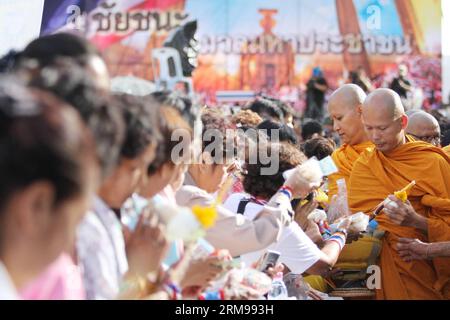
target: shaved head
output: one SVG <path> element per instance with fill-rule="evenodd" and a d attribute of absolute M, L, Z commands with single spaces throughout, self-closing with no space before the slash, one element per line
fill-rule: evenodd
<path fill-rule="evenodd" d="M 404 130 L 407 127 L 408 119 L 406 115 L 399 95 L 392 90 L 383 88 L 373 91 L 367 98 L 363 104 L 362 111 L 362 118 L 366 132 L 369 138 L 375 145 L 378 150 L 385 153 L 389 153 L 406 142 Z"/>
<path fill-rule="evenodd" d="M 333 106 L 335 104 L 341 104 L 348 108 L 355 109 L 363 104 L 364 100 L 366 99 L 366 95 L 364 91 L 358 85 L 352 84 L 345 84 L 336 90 L 330 97 L 329 102 L 329 106 Z"/>
<path fill-rule="evenodd" d="M 339 135 L 342 141 L 346 144 L 354 145 L 368 140 L 365 133 L 361 120 L 361 108 L 363 103 L 366 98 L 366 95 L 360 87 L 354 84 L 345 84 L 335 91 L 330 97 L 328 104 L 328 110 L 333 121 L 333 128 Z"/>
<path fill-rule="evenodd" d="M 408 110 L 405 112 L 408 117 L 410 118 L 414 113 L 421 112 L 421 110 L 415 109 L 411 109 L 409 110 Z"/>
<path fill-rule="evenodd" d="M 440 146 L 440 127 L 437 119 L 430 114 L 423 111 L 419 111 L 412 114 L 409 118 L 408 125 L 406 129 L 406 133 L 411 135 L 415 138 L 432 144 L 436 146 Z"/>
<path fill-rule="evenodd" d="M 363 110 L 378 109 L 377 111 L 385 113 L 386 115 L 390 115 L 393 119 L 397 119 L 405 114 L 404 108 L 402 104 L 400 96 L 394 91 L 390 89 L 385 88 L 381 88 L 376 90 L 369 95 L 365 101 L 363 105 Z"/>

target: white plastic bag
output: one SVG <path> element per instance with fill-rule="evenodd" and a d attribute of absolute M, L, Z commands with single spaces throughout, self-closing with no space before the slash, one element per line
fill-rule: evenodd
<path fill-rule="evenodd" d="M 359 212 L 350 216 L 351 220 L 351 223 L 349 228 L 348 231 L 352 233 L 357 233 L 366 231 L 367 228 L 369 223 L 369 216 L 363 213 L 363 212 Z"/>
<path fill-rule="evenodd" d="M 340 179 L 335 183 L 337 183 L 338 191 L 337 195 L 333 196 L 330 202 L 330 205 L 327 213 L 328 215 L 328 222 L 331 224 L 336 222 L 337 220 L 350 215 L 348 204 L 347 195 L 347 189 L 345 179 Z"/>

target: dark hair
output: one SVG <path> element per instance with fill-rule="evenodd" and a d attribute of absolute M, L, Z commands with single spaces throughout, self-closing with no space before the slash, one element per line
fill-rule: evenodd
<path fill-rule="evenodd" d="M 157 130 L 157 121 L 156 116 L 159 111 L 152 106 L 148 106 L 148 98 L 122 93 L 122 94 L 113 94 L 114 104 L 116 102 L 123 116 L 125 124 L 125 138 L 121 148 L 120 155 L 125 158 L 134 159 L 138 157 L 152 144 L 157 144 L 159 137 L 159 133 Z"/>
<path fill-rule="evenodd" d="M 294 130 L 285 124 L 281 124 L 270 120 L 265 120 L 257 126 L 258 131 L 259 130 L 267 130 L 268 138 L 271 139 L 272 135 L 272 130 L 278 130 L 279 134 L 279 141 L 282 142 L 286 142 L 290 143 L 294 145 L 297 145 L 298 141 L 295 133 Z"/>
<path fill-rule="evenodd" d="M 0 174 L 1 178 L 0 189 L 0 205 L 5 205 L 12 194 L 21 189 L 37 181 L 44 180 L 50 182 L 54 187 L 56 193 L 54 202 L 55 206 L 79 193 L 82 189 L 84 164 L 89 157 L 94 158 L 94 148 L 90 133 L 84 129 L 84 125 L 76 112 L 61 101 L 49 94 L 35 89 L 29 89 L 12 77 L 0 79 Z"/>
<path fill-rule="evenodd" d="M 22 52 L 20 60 L 25 59 L 36 59 L 41 67 L 52 64 L 58 57 L 69 57 L 73 59 L 82 66 L 85 66 L 88 62 L 89 57 L 94 56 L 100 56 L 99 51 L 86 39 L 76 35 L 67 33 L 57 33 L 55 34 L 47 35 L 36 39 L 29 43 Z"/>
<path fill-rule="evenodd" d="M 281 121 L 283 118 L 283 114 L 279 107 L 278 107 L 276 103 L 268 99 L 258 97 L 247 105 L 244 109 L 248 109 L 258 114 L 264 119 L 268 119 L 272 120 Z"/>
<path fill-rule="evenodd" d="M 333 140 L 327 138 L 321 137 L 317 137 L 319 138 L 314 138 L 307 141 L 302 145 L 302 150 L 306 156 L 306 157 L 311 158 L 315 156 L 319 161 L 326 157 L 331 155 L 335 151 L 336 145 Z"/>
<path fill-rule="evenodd" d="M 0 73 L 7 73 L 13 71 L 21 54 L 21 52 L 19 51 L 11 50 L 6 54 L 0 58 Z"/>
<path fill-rule="evenodd" d="M 302 125 L 302 133 L 301 133 L 303 141 L 305 141 L 309 139 L 315 134 L 317 134 L 322 135 L 323 131 L 323 128 L 320 122 L 313 120 L 307 122 Z"/>
<path fill-rule="evenodd" d="M 274 97 L 263 95 L 261 97 L 268 100 L 272 101 L 280 110 L 283 116 L 283 121 L 284 121 L 290 116 L 294 117 L 296 114 L 296 113 L 290 104 L 279 99 Z"/>
<path fill-rule="evenodd" d="M 279 100 L 276 101 L 276 102 L 281 111 L 282 111 L 284 119 L 285 120 L 290 116 L 294 117 L 296 113 L 292 106 L 290 105 L 286 102 Z"/>
<path fill-rule="evenodd" d="M 303 163 L 307 159 L 298 149 L 291 145 L 286 143 L 269 143 L 267 146 L 271 154 L 275 152 L 279 152 L 279 167 L 277 173 L 273 175 L 262 175 L 262 168 L 270 167 L 271 163 L 267 164 L 261 163 L 259 156 L 256 164 L 246 163 L 245 166 L 246 173 L 244 174 L 243 184 L 245 192 L 246 192 L 255 197 L 261 197 L 265 199 L 270 199 L 283 184 L 285 180 L 282 174 L 285 171 L 293 168 Z"/>
<path fill-rule="evenodd" d="M 442 138 L 441 141 L 442 147 L 446 147 L 446 146 L 450 145 L 450 129 L 445 130 L 442 134 Z"/>
<path fill-rule="evenodd" d="M 110 98 L 103 95 L 96 87 L 86 72 L 78 65 L 70 59 L 59 58 L 55 60 L 53 65 L 45 67 L 36 71 L 30 71 L 31 77 L 28 85 L 49 91 L 71 105 L 78 111 L 93 135 L 95 140 L 97 154 L 104 176 L 117 164 L 124 136 L 124 123 L 119 109 L 116 104 L 112 103 Z"/>
<path fill-rule="evenodd" d="M 147 97 L 149 104 L 155 104 L 158 116 L 158 126 L 161 137 L 156 149 L 156 153 L 155 158 L 149 166 L 147 172 L 150 175 L 156 172 L 167 162 L 174 164 L 171 157 L 173 148 L 181 142 L 178 140 L 172 139 L 175 130 L 180 129 L 192 136 L 192 130 L 188 123 L 183 119 L 178 111 L 172 107 L 162 104 L 161 104 L 152 98 Z"/>
<path fill-rule="evenodd" d="M 198 106 L 193 103 L 190 97 L 181 94 L 177 92 L 167 91 L 157 91 L 150 94 L 151 98 L 152 97 L 161 104 L 172 107 L 177 110 L 186 122 L 194 129 L 194 124 L 197 119 L 200 112 Z"/>

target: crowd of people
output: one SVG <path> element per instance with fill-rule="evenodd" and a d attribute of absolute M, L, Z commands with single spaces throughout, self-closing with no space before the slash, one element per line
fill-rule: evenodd
<path fill-rule="evenodd" d="M 434 111 L 444 107 L 441 94 L 442 90 L 441 82 L 437 81 L 440 77 L 438 74 L 441 66 L 436 66 L 436 63 L 430 59 L 417 57 L 411 57 L 398 64 L 397 68 L 378 74 L 371 76 L 368 75 L 365 68 L 361 66 L 348 72 L 344 72 L 343 78 L 338 81 L 338 83 L 355 84 L 362 88 L 367 95 L 378 88 L 388 87 L 400 95 L 405 111 L 417 109 L 423 109 L 429 111 Z M 325 105 L 329 95 L 332 91 L 327 81 L 326 76 L 320 67 L 315 67 L 305 89 L 304 110 L 304 117 L 321 121 L 325 120 L 326 110 Z"/>
<path fill-rule="evenodd" d="M 326 105 L 324 99 L 328 86 L 320 69 L 315 69 L 309 84 L 311 107 L 302 121 L 288 104 L 268 96 L 257 97 L 235 113 L 224 106 L 202 107 L 187 96 L 172 91 L 156 91 L 145 96 L 111 90 L 108 71 L 99 51 L 85 39 L 70 34 L 58 33 L 33 40 L 25 49 L 2 60 L 0 75 L 0 299 L 91 299 L 211 300 L 282 299 L 315 300 L 347 298 L 408 299 L 450 299 L 450 154 L 448 135 L 448 120 L 420 110 L 405 111 L 400 90 L 407 90 L 408 82 L 399 77 L 390 89 L 370 89 L 364 82 L 344 85 L 332 93 Z M 372 284 L 368 270 L 375 265 L 381 271 Z"/>

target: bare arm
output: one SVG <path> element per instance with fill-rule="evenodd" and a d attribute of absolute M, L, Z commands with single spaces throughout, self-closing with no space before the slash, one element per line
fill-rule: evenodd
<path fill-rule="evenodd" d="M 416 260 L 431 259 L 439 257 L 450 257 L 450 241 L 445 242 L 425 243 L 417 239 L 400 238 L 397 245 L 397 249 L 401 257 L 406 261 Z"/>
<path fill-rule="evenodd" d="M 312 266 L 306 271 L 308 274 L 315 275 L 323 275 L 327 274 L 337 261 L 341 250 L 339 245 L 335 242 L 327 241 L 321 251 L 320 259 Z"/>
<path fill-rule="evenodd" d="M 433 258 L 440 257 L 450 257 L 450 241 L 448 242 L 444 242 L 430 243 L 429 253 L 429 257 Z"/>

